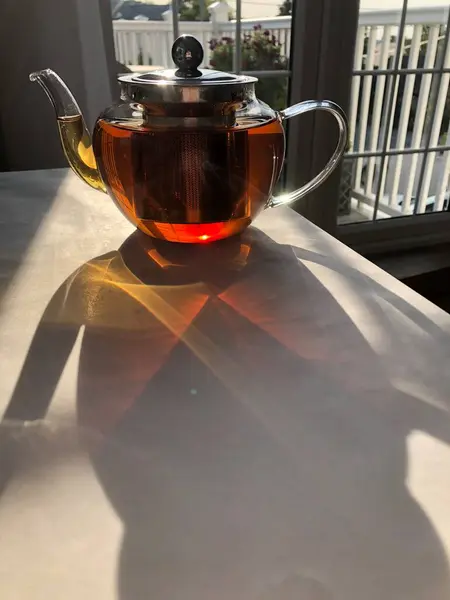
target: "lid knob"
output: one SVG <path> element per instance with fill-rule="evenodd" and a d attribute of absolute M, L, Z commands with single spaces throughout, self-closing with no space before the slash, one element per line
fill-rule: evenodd
<path fill-rule="evenodd" d="M 199 77 L 203 74 L 198 70 L 198 66 L 201 64 L 204 55 L 202 46 L 196 38 L 190 35 L 183 35 L 176 39 L 172 47 L 172 58 L 178 69 L 175 73 L 176 76 L 186 78 Z"/>

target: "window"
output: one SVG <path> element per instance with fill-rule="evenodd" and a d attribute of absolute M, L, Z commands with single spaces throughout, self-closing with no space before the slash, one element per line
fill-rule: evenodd
<path fill-rule="evenodd" d="M 352 240 L 358 247 L 358 239 L 371 237 L 374 245 L 379 240 L 381 249 L 387 244 L 395 247 L 395 235 L 402 245 L 424 244 L 447 239 L 450 222 L 448 213 L 450 161 L 450 83 L 449 1 L 404 0 L 397 2 L 386 2 L 382 0 L 361 0 L 355 46 L 351 98 L 349 110 L 350 128 L 349 150 L 343 162 L 343 176 L 348 182 L 341 190 L 338 221 L 341 225 L 338 233 L 344 241 Z M 419 225 L 422 235 L 417 236 Z M 385 238 L 390 231 L 390 239 Z"/>

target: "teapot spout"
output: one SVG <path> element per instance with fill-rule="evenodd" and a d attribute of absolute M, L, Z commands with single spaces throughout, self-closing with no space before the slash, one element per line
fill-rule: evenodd
<path fill-rule="evenodd" d="M 71 168 L 80 178 L 93 188 L 105 192 L 106 188 L 99 173 L 93 151 L 91 136 L 88 130 L 79 107 L 75 99 L 69 89 L 60 77 L 53 70 L 46 69 L 41 71 L 30 74 L 30 81 L 37 81 L 45 91 L 55 110 L 60 137 L 64 152 Z"/>

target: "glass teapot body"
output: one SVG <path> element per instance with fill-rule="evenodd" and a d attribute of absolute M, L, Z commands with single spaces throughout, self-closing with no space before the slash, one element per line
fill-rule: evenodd
<path fill-rule="evenodd" d="M 285 136 L 280 116 L 254 98 L 236 111 L 216 108 L 216 115 L 210 104 L 207 111 L 202 104 L 194 103 L 190 107 L 182 105 L 182 116 L 179 104 L 149 105 L 137 104 L 133 102 L 113 107 L 104 112 L 98 120 L 93 135 L 93 148 L 99 172 L 109 194 L 122 212 L 140 229 L 149 235 L 170 241 L 189 242 L 204 242 L 217 240 L 238 233 L 247 227 L 268 202 L 281 171 L 285 149 Z"/>
<path fill-rule="evenodd" d="M 173 45 L 172 56 L 178 70 L 159 70 L 140 75 L 131 74 L 120 77 L 121 102 L 105 110 L 97 120 L 92 138 L 87 129 L 78 105 L 64 82 L 50 69 L 31 74 L 30 79 L 41 84 L 55 108 L 62 144 L 70 166 L 91 187 L 108 193 L 125 216 L 142 231 L 151 236 L 169 241 L 194 243 L 214 241 L 239 233 L 248 226 L 263 208 L 276 206 L 297 200 L 320 185 L 336 167 L 347 143 L 347 124 L 345 115 L 337 105 L 328 101 L 305 101 L 278 113 L 256 98 L 254 88 L 256 78 L 199 68 L 203 58 L 203 51 L 199 42 L 190 36 L 182 36 Z M 324 110 L 333 114 L 339 126 L 339 142 L 333 155 L 321 173 L 296 191 L 276 197 L 271 194 L 282 170 L 285 152 L 283 120 L 313 110 Z"/>

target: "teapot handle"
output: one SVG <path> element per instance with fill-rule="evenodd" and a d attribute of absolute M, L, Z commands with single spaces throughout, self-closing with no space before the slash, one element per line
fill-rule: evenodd
<path fill-rule="evenodd" d="M 303 197 L 317 188 L 324 182 L 337 166 L 346 148 L 348 136 L 348 125 L 347 118 L 343 110 L 336 104 L 328 100 L 318 101 L 308 100 L 296 104 L 279 113 L 283 120 L 305 113 L 315 110 L 321 110 L 331 113 L 335 118 L 338 124 L 339 132 L 339 140 L 335 150 L 332 156 L 322 171 L 311 180 L 295 191 L 277 196 L 272 196 L 268 201 L 266 208 L 271 208 L 290 203 Z"/>

